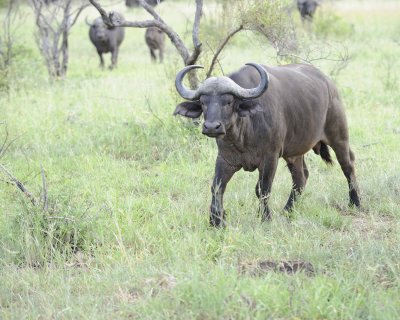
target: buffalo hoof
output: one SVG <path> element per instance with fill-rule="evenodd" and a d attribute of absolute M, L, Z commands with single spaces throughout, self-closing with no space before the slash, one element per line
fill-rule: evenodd
<path fill-rule="evenodd" d="M 361 204 L 360 206 L 360 202 L 359 200 L 355 201 L 354 200 L 350 200 L 349 204 L 347 205 L 351 208 L 355 208 L 353 207 L 358 208 L 360 208 Z"/>
<path fill-rule="evenodd" d="M 289 213 L 293 210 L 293 205 L 294 204 L 290 203 L 291 204 L 287 203 L 284 208 L 284 212 L 285 211 Z"/>
<path fill-rule="evenodd" d="M 268 210 L 262 213 L 261 217 L 261 221 L 263 222 L 267 222 L 271 220 L 272 218 L 272 213 L 268 208 Z"/>
<path fill-rule="evenodd" d="M 261 216 L 261 222 L 263 222 L 270 221 L 272 218 L 272 213 L 268 206 L 260 204 L 259 211 L 259 216 Z"/>
<path fill-rule="evenodd" d="M 262 223 L 271 221 L 272 219 L 272 214 L 268 214 L 270 215 L 262 215 L 261 220 Z"/>
<path fill-rule="evenodd" d="M 357 192 L 355 190 L 351 190 L 349 196 L 350 194 L 350 199 L 349 206 L 352 207 L 360 207 L 360 202 Z"/>
<path fill-rule="evenodd" d="M 226 226 L 226 214 L 224 209 L 222 212 L 219 212 L 215 213 L 211 212 L 210 219 L 210 224 L 212 227 L 221 228 L 225 228 Z"/>

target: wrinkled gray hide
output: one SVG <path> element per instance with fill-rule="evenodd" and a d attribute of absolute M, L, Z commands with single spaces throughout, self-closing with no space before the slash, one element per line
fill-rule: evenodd
<path fill-rule="evenodd" d="M 347 122 L 343 106 L 336 86 L 330 79 L 314 66 L 303 64 L 295 64 L 273 67 L 264 66 L 253 63 L 228 76 L 207 78 L 196 90 L 187 89 L 182 82 L 184 75 L 197 66 L 188 66 L 178 73 L 175 84 L 178 92 L 186 101 L 177 106 L 174 113 L 191 118 L 197 118 L 204 114 L 202 133 L 210 137 L 215 138 L 218 150 L 212 187 L 212 199 L 210 209 L 210 223 L 214 226 L 224 226 L 226 217 L 223 205 L 223 195 L 229 181 L 235 173 L 241 169 L 248 171 L 258 170 L 259 176 L 256 186 L 256 193 L 260 200 L 260 212 L 263 221 L 271 218 L 268 202 L 279 158 L 284 159 L 292 176 L 292 189 L 284 209 L 291 210 L 297 195 L 303 191 L 309 174 L 304 155 L 312 149 L 327 163 L 332 163 L 328 145 L 333 149 L 348 183 L 349 191 L 350 205 L 360 206 L 357 183 L 354 168 L 354 155 L 350 148 Z"/>

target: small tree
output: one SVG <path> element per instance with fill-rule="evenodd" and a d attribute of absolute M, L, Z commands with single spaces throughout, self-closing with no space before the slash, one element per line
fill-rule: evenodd
<path fill-rule="evenodd" d="M 12 59 L 14 55 L 14 36 L 13 23 L 17 18 L 17 8 L 18 4 L 14 1 L 9 1 L 7 5 L 7 9 L 5 17 L 2 23 L 2 31 L 0 34 L 0 89 L 8 87 L 8 81 L 10 68 L 12 63 Z"/>
<path fill-rule="evenodd" d="M 74 5 L 72 0 L 56 0 L 52 1 L 44 0 L 29 0 L 35 15 L 37 29 L 37 33 L 36 37 L 39 49 L 45 61 L 50 78 L 64 78 L 67 72 L 69 59 L 68 48 L 68 42 L 71 29 L 76 22 L 83 9 L 89 5 L 85 0 L 80 0 L 79 4 Z"/>
<path fill-rule="evenodd" d="M 297 42 L 296 29 L 290 13 L 292 2 L 291 0 L 271 0 L 267 1 L 263 0 L 249 0 L 251 1 L 238 0 L 235 4 L 236 8 L 235 13 L 235 19 L 248 30 L 253 31 L 265 37 L 269 44 L 275 49 L 277 56 L 281 56 L 290 52 L 296 52 L 297 48 Z"/>

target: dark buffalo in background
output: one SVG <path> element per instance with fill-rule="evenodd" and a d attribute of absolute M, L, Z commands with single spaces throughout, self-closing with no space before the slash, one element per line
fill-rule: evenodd
<path fill-rule="evenodd" d="M 335 151 L 337 159 L 348 182 L 349 189 L 350 205 L 360 206 L 354 166 L 354 154 L 350 149 L 347 123 L 343 106 L 337 88 L 331 80 L 315 67 L 307 64 L 296 64 L 274 67 L 267 67 L 252 63 L 227 77 L 212 77 L 207 79 L 195 90 L 188 89 L 182 83 L 185 74 L 191 70 L 201 66 L 188 66 L 178 73 L 175 83 L 178 92 L 184 99 L 191 100 L 178 105 L 173 113 L 192 118 L 197 118 L 204 114 L 203 134 L 216 139 L 218 150 L 212 187 L 212 196 L 210 222 L 213 226 L 225 225 L 225 213 L 223 207 L 223 195 L 228 182 L 235 173 L 242 168 L 246 171 L 259 170 L 259 177 L 256 187 L 256 193 L 260 200 L 262 220 L 270 219 L 271 213 L 268 207 L 268 201 L 279 158 L 284 158 L 292 176 L 293 184 L 285 209 L 290 211 L 297 196 L 304 189 L 309 173 L 303 155 L 312 149 L 328 163 L 333 163 L 329 153 L 328 144 Z"/>
<path fill-rule="evenodd" d="M 313 17 L 318 6 L 320 2 L 319 0 L 297 0 L 297 7 L 300 13 L 303 23 L 305 20 L 312 21 Z"/>
<path fill-rule="evenodd" d="M 110 69 L 114 68 L 117 64 L 119 47 L 123 41 L 125 32 L 124 28 L 112 27 L 107 26 L 103 21 L 101 17 L 97 17 L 92 24 L 85 20 L 90 27 L 89 32 L 89 36 L 91 41 L 96 48 L 98 54 L 100 58 L 100 65 L 103 69 L 104 65 L 104 60 L 102 54 L 111 52 L 111 62 Z"/>
<path fill-rule="evenodd" d="M 164 51 L 165 43 L 165 35 L 163 31 L 156 27 L 150 27 L 146 29 L 145 35 L 145 39 L 146 43 L 149 48 L 151 56 L 152 61 L 156 63 L 156 59 L 155 50 L 159 50 L 159 62 L 163 62 Z"/>
<path fill-rule="evenodd" d="M 125 3 L 127 7 L 138 7 L 139 5 L 139 1 L 137 0 L 125 0 Z M 165 0 L 146 0 L 146 3 L 152 6 L 156 6 L 156 5 Z"/>

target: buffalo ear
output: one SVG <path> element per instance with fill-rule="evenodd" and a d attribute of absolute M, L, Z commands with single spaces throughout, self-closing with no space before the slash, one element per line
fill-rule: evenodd
<path fill-rule="evenodd" d="M 243 101 L 239 102 L 238 109 L 238 113 L 240 117 L 244 117 L 257 112 L 263 111 L 263 109 L 260 103 L 256 101 L 252 100 L 246 100 L 248 101 Z"/>
<path fill-rule="evenodd" d="M 177 105 L 173 115 L 179 115 L 177 114 L 190 118 L 199 118 L 202 113 L 202 109 L 201 105 L 198 101 L 192 102 L 185 101 Z"/>

